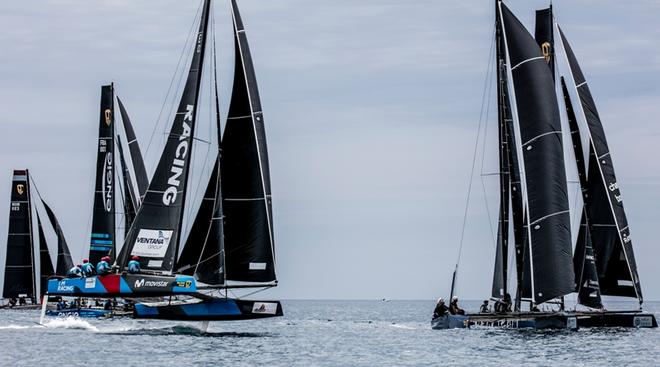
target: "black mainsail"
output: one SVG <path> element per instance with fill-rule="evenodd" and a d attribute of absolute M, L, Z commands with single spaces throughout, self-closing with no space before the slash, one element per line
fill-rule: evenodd
<path fill-rule="evenodd" d="M 187 79 L 175 117 L 161 158 L 130 230 L 126 237 L 121 259 L 117 260 L 122 267 L 128 263 L 130 255 L 139 255 L 142 268 L 155 271 L 170 272 L 174 270 L 179 248 L 184 207 L 197 111 L 197 107 L 207 35 L 210 5 L 210 0 L 205 0 Z"/>
<path fill-rule="evenodd" d="M 17 298 L 21 296 L 34 299 L 36 295 L 36 285 L 34 263 L 34 252 L 32 230 L 32 212 L 30 193 L 30 183 L 28 169 L 24 170 L 14 170 L 13 175 L 9 220 L 6 260 L 4 281 L 3 298 Z"/>
<path fill-rule="evenodd" d="M 235 42 L 235 67 L 232 98 L 230 103 L 227 122 L 222 141 L 221 167 L 224 220 L 224 238 L 226 273 L 226 280 L 253 282 L 269 282 L 276 281 L 275 269 L 271 191 L 267 149 L 263 117 L 254 68 L 242 20 L 236 2 L 231 0 Z"/>
<path fill-rule="evenodd" d="M 149 184 L 149 182 L 139 144 L 129 117 L 125 107 L 118 96 L 117 99 L 121 117 L 128 142 L 129 151 L 135 174 L 140 200 L 141 201 L 143 199 Z"/>
<path fill-rule="evenodd" d="M 537 304 L 571 293 L 574 289 L 574 281 L 569 212 L 559 112 L 552 75 L 534 39 L 520 22 L 505 5 L 499 2 L 499 15 L 503 34 L 508 77 L 509 102 L 512 107 L 514 144 L 519 162 L 525 222 L 525 249 L 522 282 L 522 296 Z"/>
<path fill-rule="evenodd" d="M 101 91 L 98 149 L 96 169 L 96 178 L 93 211 L 89 258 L 92 263 L 97 263 L 101 257 L 114 253 L 116 237 L 115 220 L 115 170 L 114 139 L 115 131 L 114 122 L 114 88 L 113 84 L 102 86 Z"/>
<path fill-rule="evenodd" d="M 558 28 L 560 37 L 571 72 L 573 81 L 569 87 L 575 89 L 579 98 L 579 103 L 574 110 L 585 119 L 587 127 L 585 133 L 589 137 L 587 175 L 585 188 L 591 196 L 585 205 L 596 262 L 601 295 L 636 297 L 642 304 L 643 298 L 627 220 L 620 191 L 602 124 L 594 101 L 585 78 L 570 45 L 562 31 Z"/>

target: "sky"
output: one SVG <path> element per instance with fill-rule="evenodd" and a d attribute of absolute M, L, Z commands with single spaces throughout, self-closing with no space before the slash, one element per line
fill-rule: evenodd
<path fill-rule="evenodd" d="M 485 99 L 491 110 L 481 118 L 488 128 L 478 130 L 487 76 L 495 10 L 491 0 L 452 1 L 347 0 L 239 0 L 256 70 L 266 124 L 272 183 L 274 228 L 279 286 L 263 295 L 292 299 L 430 299 L 448 295 L 451 274 L 456 264 L 477 131 L 481 132 L 459 272 L 458 295 L 476 300 L 489 296 L 494 256 L 492 229 L 497 202 L 495 177 L 479 175 L 495 172 L 494 96 Z M 37 0 L 28 2 L 0 1 L 0 208 L 8 208 L 12 169 L 29 168 L 40 192 L 59 217 L 74 258 L 82 258 L 89 239 L 101 85 L 113 82 L 129 113 L 144 153 L 149 174 L 155 168 L 170 117 L 167 113 L 173 94 L 167 92 L 200 2 L 196 1 L 154 0 L 109 0 L 101 2 L 78 0 Z M 660 220 L 660 125 L 660 55 L 658 51 L 660 3 L 656 1 L 554 0 L 555 15 L 578 56 L 600 111 L 625 202 L 645 298 L 660 301 L 657 261 L 660 254 L 655 230 Z M 214 10 L 223 111 L 227 104 L 233 69 L 233 56 L 228 0 L 216 1 Z M 512 0 L 507 3 L 529 29 L 533 29 L 534 10 L 547 6 L 547 1 Z M 7 235 L 8 210 L 0 210 L 0 238 Z M 210 146 L 201 144 L 195 155 L 203 163 Z M 203 168 L 191 181 L 193 187 L 203 181 Z M 199 134 L 212 134 L 209 127 L 199 129 Z M 0 253 L 0 269 L 4 266 L 4 253 Z"/>

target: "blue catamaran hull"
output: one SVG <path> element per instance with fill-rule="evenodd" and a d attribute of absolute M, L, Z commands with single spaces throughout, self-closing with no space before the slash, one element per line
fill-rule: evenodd
<path fill-rule="evenodd" d="M 134 317 L 140 319 L 192 320 L 193 321 L 221 321 L 242 320 L 264 318 L 283 316 L 282 306 L 279 301 L 254 301 L 225 298 L 213 298 L 215 299 L 197 300 L 194 302 L 179 302 L 152 304 L 143 303 L 135 305 Z"/>
<path fill-rule="evenodd" d="M 53 296 L 90 297 L 109 298 L 152 297 L 178 295 L 194 295 L 197 291 L 195 277 L 183 275 L 167 276 L 144 274 L 110 274 L 99 276 L 93 276 L 81 278 L 72 278 L 52 279 L 48 281 L 48 295 Z"/>

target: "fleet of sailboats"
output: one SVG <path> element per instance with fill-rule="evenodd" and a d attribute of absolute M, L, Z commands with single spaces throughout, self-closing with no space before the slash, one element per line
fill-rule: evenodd
<path fill-rule="evenodd" d="M 264 120 L 252 57 L 236 0 L 231 0 L 235 63 L 231 97 L 223 131 L 218 89 L 215 37 L 211 37 L 212 0 L 203 1 L 182 94 L 162 153 L 152 177 L 148 178 L 139 144 L 125 106 L 115 94 L 115 84 L 103 85 L 101 93 L 96 174 L 88 259 L 95 264 L 108 255 L 113 263 L 113 273 L 76 278 L 65 277 L 74 262 L 54 211 L 41 199 L 37 208 L 28 170 L 15 170 L 12 185 L 3 297 L 22 308 L 48 302 L 48 296 L 135 299 L 134 318 L 189 320 L 235 320 L 282 316 L 280 301 L 252 301 L 229 295 L 234 290 L 245 288 L 266 289 L 277 286 L 270 175 Z M 581 326 L 658 327 L 654 315 L 642 312 L 643 296 L 629 228 L 604 129 L 587 82 L 569 42 L 553 16 L 552 7 L 537 11 L 534 37 L 501 0 L 496 0 L 495 29 L 499 188 L 498 222 L 491 299 L 503 303 L 512 299 L 511 311 L 439 317 L 432 321 L 433 328 L 440 329 L 475 325 L 514 328 L 577 328 Z M 209 181 L 191 175 L 201 100 L 202 73 L 212 75 L 210 110 L 214 113 L 213 130 L 218 138 Z M 575 214 L 581 219 L 576 242 L 572 238 L 567 172 L 569 165 L 577 169 L 582 204 Z M 614 312 L 606 311 L 602 296 L 637 298 L 639 309 Z M 45 212 L 57 240 L 57 259 L 53 263 L 39 211 Z M 206 184 L 200 205 L 192 211 L 193 191 L 188 188 L 193 181 Z M 567 310 L 564 298 L 575 293 L 581 309 Z M 122 119 L 125 145 L 116 126 L 115 103 Z M 130 259 L 140 261 L 141 273 L 127 273 Z M 190 230 L 184 232 L 184 213 L 192 212 Z M 570 130 L 571 141 L 564 141 L 563 118 Z M 538 311 L 538 305 L 553 305 L 553 311 Z M 564 160 L 569 148 L 575 161 Z M 452 279 L 452 297 L 458 267 Z"/>

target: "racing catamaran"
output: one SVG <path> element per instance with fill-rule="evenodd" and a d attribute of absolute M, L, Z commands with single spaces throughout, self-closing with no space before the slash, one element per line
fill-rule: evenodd
<path fill-rule="evenodd" d="M 264 123 L 254 69 L 243 24 L 235 1 L 231 0 L 235 51 L 234 83 L 225 130 L 221 137 L 214 40 L 208 48 L 209 19 L 211 15 L 211 0 L 204 0 L 187 77 L 175 117 L 159 162 L 116 259 L 114 274 L 49 281 L 48 294 L 65 296 L 138 298 L 167 297 L 164 301 L 135 304 L 134 317 L 139 318 L 190 320 L 235 320 L 282 316 L 280 301 L 251 301 L 230 297 L 230 291 L 241 288 L 268 288 L 276 286 L 270 182 Z M 195 135 L 201 81 L 206 51 L 211 52 L 211 70 L 214 81 L 214 91 L 218 148 L 213 170 L 188 238 L 184 242 L 182 234 L 183 215 L 191 200 L 187 200 L 192 151 L 196 143 Z M 142 271 L 136 275 L 124 271 L 133 256 L 138 256 Z"/>
<path fill-rule="evenodd" d="M 501 0 L 496 0 L 496 56 L 500 201 L 494 273 L 491 298 L 506 307 L 492 313 L 468 314 L 463 323 L 450 322 L 458 316 L 448 315 L 433 320 L 432 327 L 438 329 L 474 325 L 516 328 L 559 328 L 576 329 L 581 326 L 658 327 L 654 315 L 641 312 L 642 297 L 626 217 L 602 125 L 585 80 L 574 55 L 563 34 L 554 21 L 550 8 L 537 12 L 536 40 Z M 560 100 L 564 102 L 584 203 L 580 209 L 581 223 L 575 253 L 573 257 L 566 170 L 564 152 L 560 107 Z M 602 307 L 601 294 L 636 297 L 641 305 L 639 310 L 608 312 Z M 560 39 L 571 75 L 563 76 L 556 62 L 554 39 Z M 564 297 L 574 292 L 578 293 L 578 302 L 592 310 L 566 310 Z M 509 296 L 509 255 L 515 260 L 515 281 L 514 297 Z M 559 78 L 563 92 L 559 98 L 555 82 Z M 509 232 L 513 233 L 514 247 L 509 246 Z M 549 306 L 551 310 L 539 311 L 539 305 Z M 582 141 L 588 142 L 584 150 Z"/>

